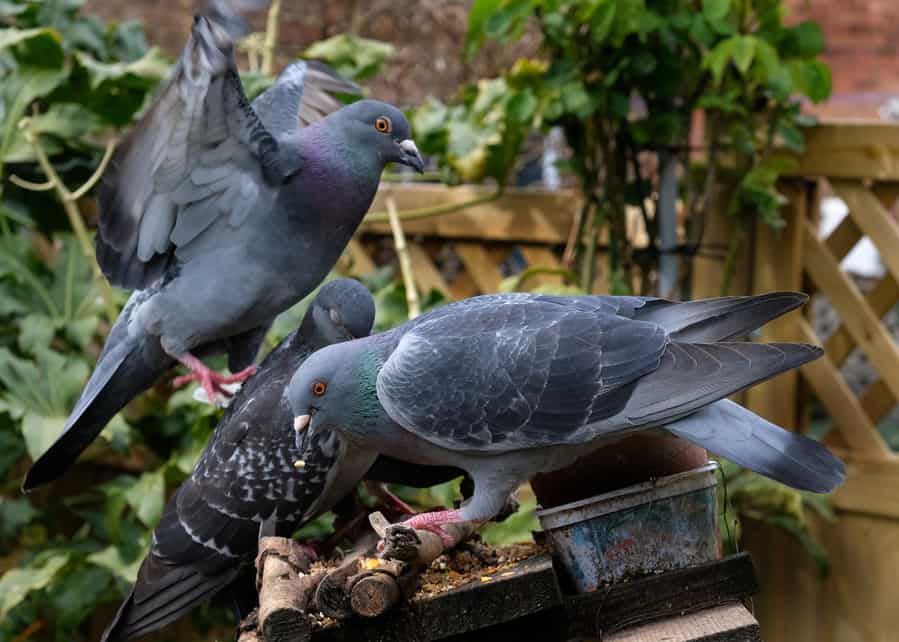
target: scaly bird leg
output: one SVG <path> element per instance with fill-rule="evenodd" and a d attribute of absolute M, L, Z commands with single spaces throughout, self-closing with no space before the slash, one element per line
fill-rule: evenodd
<path fill-rule="evenodd" d="M 451 549 L 458 543 L 457 539 L 442 529 L 441 526 L 446 524 L 459 523 L 466 521 L 461 516 L 459 510 L 445 510 L 443 511 L 438 511 L 419 513 L 404 521 L 403 524 L 412 528 L 422 530 L 426 530 L 434 533 L 439 536 L 446 549 Z"/>
<path fill-rule="evenodd" d="M 225 397 L 231 397 L 232 393 L 221 386 L 225 384 L 243 382 L 256 372 L 256 366 L 251 366 L 233 375 L 223 375 L 210 369 L 201 360 L 187 352 L 183 356 L 177 357 L 182 364 L 191 370 L 191 374 L 180 376 L 173 380 L 172 387 L 179 387 L 196 380 L 203 388 L 212 404 L 219 394 Z"/>

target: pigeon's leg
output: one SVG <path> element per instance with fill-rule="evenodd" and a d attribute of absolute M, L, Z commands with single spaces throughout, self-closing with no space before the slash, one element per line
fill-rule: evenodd
<path fill-rule="evenodd" d="M 459 541 L 440 527 L 445 524 L 459 523 L 466 521 L 460 514 L 460 510 L 445 510 L 443 511 L 438 511 L 419 513 L 408 519 L 403 522 L 405 525 L 415 529 L 426 530 L 434 533 L 439 536 L 446 549 L 452 549 Z"/>
<path fill-rule="evenodd" d="M 365 485 L 367 491 L 390 510 L 394 511 L 402 515 L 414 515 L 418 512 L 390 491 L 387 485 L 383 483 L 374 481 L 366 480 Z"/>
<path fill-rule="evenodd" d="M 200 360 L 189 353 L 174 357 L 192 372 L 190 374 L 178 377 L 173 382 L 173 387 L 179 387 L 196 380 L 203 388 L 210 401 L 214 401 L 218 393 L 228 398 L 233 395 L 223 387 L 223 384 L 242 382 L 256 372 L 256 366 L 251 366 L 233 375 L 223 375 L 210 369 Z"/>

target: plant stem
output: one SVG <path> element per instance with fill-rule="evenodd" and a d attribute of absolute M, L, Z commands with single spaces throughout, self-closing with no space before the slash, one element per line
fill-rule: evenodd
<path fill-rule="evenodd" d="M 408 316 L 410 320 L 415 318 L 421 314 L 421 308 L 417 290 L 414 281 L 411 261 L 406 244 L 406 240 L 393 198 L 388 196 L 386 204 L 394 239 L 395 250 L 398 257 L 405 286 L 408 308 Z"/>
<path fill-rule="evenodd" d="M 451 203 L 425 208 L 414 209 L 398 213 L 398 218 L 403 221 L 429 218 L 459 211 L 479 205 L 497 200 L 503 195 L 503 188 L 499 188 L 494 193 L 459 203 Z M 381 223 L 390 221 L 390 216 L 389 212 L 371 212 L 364 218 L 364 222 L 373 223 Z"/>
<path fill-rule="evenodd" d="M 49 182 L 53 184 L 58 197 L 62 204 L 73 230 L 81 245 L 83 252 L 93 266 L 96 278 L 100 286 L 106 312 L 109 321 L 114 321 L 117 315 L 117 311 L 110 286 L 96 261 L 92 242 L 74 197 L 77 194 L 85 194 L 84 185 L 73 193 L 68 190 L 48 159 L 38 137 L 30 128 L 30 120 L 26 118 L 20 122 L 19 127 L 24 130 L 24 135 L 27 141 L 33 146 L 38 162 Z M 111 155 L 112 142 L 107 148 L 103 163 L 85 185 L 89 189 L 98 181 Z"/>
<path fill-rule="evenodd" d="M 274 59 L 274 53 L 276 46 L 279 28 L 279 21 L 281 5 L 281 0 L 273 0 L 270 7 L 267 17 L 265 41 L 264 41 L 261 71 L 264 76 L 271 76 L 273 73 Z"/>

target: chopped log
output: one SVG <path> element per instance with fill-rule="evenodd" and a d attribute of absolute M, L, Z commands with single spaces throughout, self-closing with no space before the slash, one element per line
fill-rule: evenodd
<path fill-rule="evenodd" d="M 294 540 L 276 537 L 262 537 L 259 542 L 259 553 L 256 560 L 257 574 L 257 588 L 259 595 L 258 629 L 266 642 L 299 642 L 310 638 L 311 626 L 305 612 L 320 576 L 307 574 L 311 563 L 311 557 L 307 549 Z"/>
<path fill-rule="evenodd" d="M 239 623 L 238 628 L 238 633 L 237 642 L 261 642 L 258 633 L 258 608 L 253 610 L 250 614 Z"/>
<path fill-rule="evenodd" d="M 395 579 L 384 573 L 372 573 L 360 578 L 353 584 L 350 596 L 350 602 L 352 611 L 360 616 L 370 618 L 380 616 L 400 600 L 400 589 Z"/>
<path fill-rule="evenodd" d="M 347 583 L 350 578 L 360 572 L 360 562 L 365 558 L 374 554 L 378 539 L 377 534 L 369 532 L 358 541 L 356 546 L 346 557 L 339 567 L 325 574 L 315 591 L 314 600 L 315 607 L 325 615 L 338 620 L 347 618 L 353 613 L 350 601 L 350 593 Z"/>

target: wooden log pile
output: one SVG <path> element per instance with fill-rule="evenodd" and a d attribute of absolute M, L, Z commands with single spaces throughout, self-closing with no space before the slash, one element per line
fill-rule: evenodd
<path fill-rule="evenodd" d="M 549 556 L 543 553 L 456 588 L 433 594 L 415 594 L 420 578 L 429 563 L 444 551 L 438 536 L 374 518 L 376 532 L 362 535 L 337 567 L 315 571 L 307 548 L 289 539 L 262 537 L 257 562 L 260 609 L 242 624 L 238 642 L 395 642 L 435 640 L 457 635 L 453 640 L 482 639 L 486 628 L 496 639 L 530 639 L 563 640 L 582 638 L 612 639 L 622 642 L 641 642 L 670 634 L 683 641 L 716 639 L 724 642 L 760 640 L 757 622 L 740 602 L 758 589 L 750 557 L 742 554 L 700 566 L 612 585 L 590 594 L 565 595 Z M 385 543 L 379 552 L 376 547 L 381 535 Z"/>

